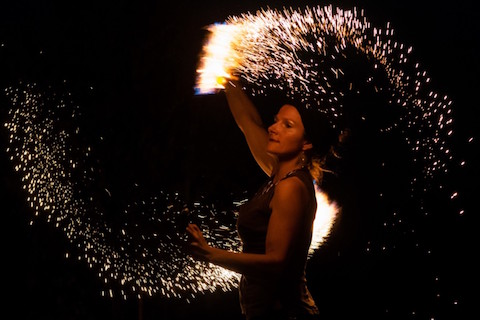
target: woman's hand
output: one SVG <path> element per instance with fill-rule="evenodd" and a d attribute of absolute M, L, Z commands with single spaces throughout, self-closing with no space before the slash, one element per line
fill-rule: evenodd
<path fill-rule="evenodd" d="M 189 234 L 190 242 L 189 246 L 190 252 L 194 257 L 200 260 L 206 261 L 210 261 L 210 255 L 212 252 L 212 247 L 208 245 L 208 244 L 203 236 L 203 234 L 199 227 L 195 224 L 189 224 L 186 229 L 187 233 Z"/>
<path fill-rule="evenodd" d="M 241 85 L 237 82 L 236 78 L 232 78 L 227 76 L 217 76 L 216 79 L 215 89 L 212 89 L 216 92 L 218 92 L 222 90 L 231 90 L 232 86 L 234 89 L 237 85 Z"/>

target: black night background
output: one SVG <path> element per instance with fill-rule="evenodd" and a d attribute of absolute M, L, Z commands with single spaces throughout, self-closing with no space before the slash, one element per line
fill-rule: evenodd
<path fill-rule="evenodd" d="M 474 223 L 478 210 L 474 202 L 478 177 L 478 112 L 480 16 L 474 8 L 474 1 L 439 2 L 429 1 L 212 1 L 91 1 L 19 0 L 0 2 L 0 204 L 1 219 L 2 303 L 4 311 L 18 319 L 230 319 L 241 319 L 237 290 L 201 294 L 191 300 L 168 298 L 158 294 L 142 297 L 103 297 L 104 284 L 84 260 L 66 259 L 65 252 L 76 252 L 62 230 L 42 217 L 36 217 L 28 204 L 19 173 L 15 171 L 7 153 L 9 134 L 3 125 L 7 121 L 10 102 L 3 93 L 7 87 L 34 82 L 42 89 L 60 93 L 70 92 L 82 115 L 77 121 L 85 140 L 77 142 L 93 145 L 99 170 L 96 183 L 109 193 L 100 195 L 105 211 L 114 214 L 129 204 L 162 191 L 178 193 L 187 201 L 217 201 L 226 207 L 240 196 L 249 195 L 266 179 L 249 153 L 248 148 L 229 111 L 223 93 L 200 96 L 194 93 L 197 62 L 206 34 L 205 25 L 223 21 L 229 16 L 264 8 L 301 7 L 333 4 L 343 9 L 360 8 L 374 25 L 383 26 L 390 21 L 398 41 L 412 46 L 416 57 L 429 72 L 434 90 L 453 99 L 454 131 L 451 148 L 455 158 L 450 173 L 434 182 L 445 186 L 444 190 L 428 192 L 423 204 L 430 214 L 424 215 L 408 191 L 409 156 L 400 142 L 383 141 L 367 126 L 352 142 L 341 167 L 342 179 L 326 179 L 327 189 L 343 208 L 342 216 L 329 241 L 309 262 L 307 273 L 309 287 L 325 319 L 473 319 L 479 311 L 473 309 L 474 293 L 478 291 L 477 234 Z M 458 196 L 450 200 L 451 190 L 458 192 Z M 391 195 L 386 199 L 378 199 L 381 193 Z"/>

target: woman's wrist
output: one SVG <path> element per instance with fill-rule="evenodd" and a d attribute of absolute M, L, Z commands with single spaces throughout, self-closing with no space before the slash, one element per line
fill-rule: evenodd
<path fill-rule="evenodd" d="M 214 264 L 218 262 L 218 259 L 217 259 L 219 251 L 222 250 L 217 248 L 209 246 L 208 250 L 206 252 L 205 259 L 207 262 L 214 263 Z"/>

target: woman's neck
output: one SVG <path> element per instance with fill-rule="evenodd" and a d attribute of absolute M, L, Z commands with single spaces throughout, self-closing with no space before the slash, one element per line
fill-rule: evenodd
<path fill-rule="evenodd" d="M 289 173 L 297 169 L 301 169 L 301 165 L 296 157 L 293 159 L 280 161 L 278 162 L 276 171 L 275 171 L 273 180 L 275 183 L 282 179 Z"/>

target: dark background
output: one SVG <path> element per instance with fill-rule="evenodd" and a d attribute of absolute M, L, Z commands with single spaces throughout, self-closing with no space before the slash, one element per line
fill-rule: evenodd
<path fill-rule="evenodd" d="M 331 191 L 343 206 L 344 213 L 328 245 L 310 260 L 308 272 L 309 287 L 326 319 L 349 319 L 353 317 L 389 319 L 469 319 L 474 315 L 472 291 L 478 290 L 475 257 L 477 251 L 473 220 L 478 212 L 474 199 L 478 177 L 477 130 L 479 71 L 479 16 L 471 1 L 443 3 L 422 1 L 333 1 L 329 3 L 309 1 L 211 1 L 162 3 L 158 1 L 3 1 L 0 6 L 0 89 L 30 82 L 72 92 L 83 113 L 81 126 L 94 145 L 101 135 L 104 139 L 97 155 L 102 171 L 100 178 L 110 189 L 117 209 L 129 202 L 132 185 L 139 184 L 146 195 L 161 190 L 178 191 L 190 202 L 205 194 L 212 199 L 227 199 L 246 190 L 254 190 L 264 178 L 254 162 L 229 112 L 223 95 L 194 96 L 195 69 L 206 32 L 204 27 L 233 15 L 266 7 L 296 6 L 333 4 L 345 9 L 356 7 L 365 9 L 365 15 L 373 24 L 382 27 L 390 21 L 399 41 L 413 46 L 416 56 L 431 76 L 434 88 L 454 100 L 455 130 L 452 148 L 456 155 L 455 164 L 464 159 L 468 164 L 461 169 L 454 165 L 449 176 L 437 182 L 446 185 L 445 193 L 431 193 L 425 199 L 430 215 L 424 218 L 415 200 L 409 200 L 408 182 L 401 178 L 408 170 L 408 156 L 402 156 L 401 147 L 372 139 L 376 135 L 367 129 L 353 141 L 343 169 L 343 181 L 330 180 Z M 3 310 L 20 319 L 190 319 L 194 317 L 212 319 L 241 319 L 236 292 L 206 294 L 190 302 L 157 296 L 138 299 L 104 298 L 100 294 L 103 287 L 95 273 L 83 263 L 65 259 L 63 254 L 71 248 L 62 232 L 39 218 L 29 225 L 33 213 L 27 206 L 18 176 L 5 153 L 0 157 L 2 233 Z M 7 120 L 8 101 L 2 96 L 0 110 L 1 123 Z M 454 201 L 446 201 L 450 190 L 459 190 L 460 197 Z M 2 150 L 9 142 L 4 129 L 0 134 Z M 392 199 L 379 201 L 377 195 L 381 192 L 396 196 Z M 379 170 L 379 162 L 392 163 L 387 171 Z M 400 223 L 391 212 L 400 211 L 404 220 Z"/>

